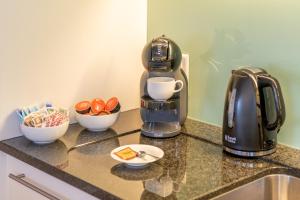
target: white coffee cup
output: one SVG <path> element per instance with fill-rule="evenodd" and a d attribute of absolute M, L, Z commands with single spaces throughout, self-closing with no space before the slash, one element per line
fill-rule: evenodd
<path fill-rule="evenodd" d="M 174 78 L 168 77 L 152 77 L 147 80 L 147 90 L 150 97 L 156 100 L 163 101 L 168 99 L 172 97 L 174 93 L 181 91 L 183 87 L 183 81 L 179 80 L 175 80 Z M 180 85 L 181 86 L 177 89 L 175 89 L 178 82 Z"/>

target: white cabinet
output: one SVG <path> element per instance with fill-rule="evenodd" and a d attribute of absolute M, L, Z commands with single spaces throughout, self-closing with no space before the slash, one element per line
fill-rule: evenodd
<path fill-rule="evenodd" d="M 14 180 L 10 179 L 9 178 L 7 189 L 8 187 L 7 199 L 12 200 L 20 200 L 24 199 L 33 200 L 50 200 L 37 192 L 32 191 L 31 189 L 21 184 Z"/>
<path fill-rule="evenodd" d="M 47 199 L 56 200 L 100 200 L 60 180 L 37 169 L 27 164 L 8 155 L 0 153 L 0 179 L 1 177 L 0 186 L 0 199 L 3 200 L 49 200 Z"/>
<path fill-rule="evenodd" d="M 7 190 L 7 186 L 6 171 L 6 158 L 5 154 L 0 151 L 0 198 L 1 200 L 4 199 L 8 199 L 6 195 L 7 195 L 6 190 Z"/>

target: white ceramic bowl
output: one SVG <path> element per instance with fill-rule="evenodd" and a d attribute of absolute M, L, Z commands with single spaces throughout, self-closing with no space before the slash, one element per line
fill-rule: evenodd
<path fill-rule="evenodd" d="M 118 118 L 120 112 L 110 114 L 106 115 L 101 115 L 95 116 L 80 114 L 76 112 L 76 118 L 79 124 L 84 127 L 93 132 L 105 131 L 106 130 L 114 124 Z"/>
<path fill-rule="evenodd" d="M 38 144 L 46 144 L 51 143 L 63 136 L 66 132 L 68 128 L 69 124 L 69 121 L 66 121 L 66 122 L 58 126 L 50 127 L 37 128 L 35 127 L 29 127 L 23 124 L 21 124 L 21 130 L 26 138 Z"/>

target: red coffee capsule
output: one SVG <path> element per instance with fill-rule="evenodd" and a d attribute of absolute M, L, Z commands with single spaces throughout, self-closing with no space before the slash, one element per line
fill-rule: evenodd
<path fill-rule="evenodd" d="M 115 113 L 119 111 L 121 106 L 120 105 L 119 101 L 117 97 L 114 97 L 110 98 L 107 102 L 105 107 L 105 111 L 112 112 L 110 113 Z"/>
<path fill-rule="evenodd" d="M 91 112 L 96 115 L 97 115 L 102 111 L 103 111 L 105 107 L 105 103 L 102 99 L 96 98 L 97 99 L 93 99 L 91 103 Z"/>
<path fill-rule="evenodd" d="M 89 113 L 91 106 L 90 102 L 88 101 L 82 101 L 78 103 L 75 105 L 75 108 L 76 112 L 81 113 L 79 114 L 84 114 Z"/>

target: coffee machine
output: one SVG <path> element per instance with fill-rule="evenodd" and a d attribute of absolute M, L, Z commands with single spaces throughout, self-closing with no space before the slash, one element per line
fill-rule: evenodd
<path fill-rule="evenodd" d="M 180 133 L 181 127 L 187 117 L 188 105 L 188 83 L 186 75 L 182 69 L 180 68 L 182 55 L 179 46 L 173 41 L 163 35 L 150 41 L 143 49 L 142 60 L 145 70 L 141 77 L 140 84 L 140 89 L 141 107 L 140 111 L 143 122 L 143 125 L 141 129 L 142 134 L 149 137 L 162 138 L 172 137 L 177 135 Z M 147 89 L 147 80 L 153 77 L 170 77 L 183 82 L 183 87 L 180 92 L 174 93 L 172 97 L 164 101 L 158 100 L 151 98 Z"/>

